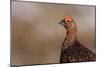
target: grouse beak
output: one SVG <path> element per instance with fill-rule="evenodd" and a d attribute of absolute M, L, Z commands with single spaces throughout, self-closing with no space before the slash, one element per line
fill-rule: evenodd
<path fill-rule="evenodd" d="M 58 23 L 64 26 L 67 24 L 64 22 L 60 22 Z"/>
<path fill-rule="evenodd" d="M 68 29 L 67 25 L 65 24 L 68 24 L 64 22 L 60 22 L 58 23 L 65 27 L 65 29 Z"/>

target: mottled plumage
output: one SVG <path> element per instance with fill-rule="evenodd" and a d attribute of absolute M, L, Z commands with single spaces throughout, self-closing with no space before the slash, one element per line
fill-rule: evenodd
<path fill-rule="evenodd" d="M 72 17 L 68 16 L 64 18 L 60 23 L 60 24 L 64 26 L 66 30 L 66 36 L 63 42 L 62 46 L 60 59 L 60 63 L 64 63 L 79 62 L 94 61 L 96 60 L 95 53 L 94 53 L 80 43 L 77 38 L 77 30 L 76 25 Z"/>

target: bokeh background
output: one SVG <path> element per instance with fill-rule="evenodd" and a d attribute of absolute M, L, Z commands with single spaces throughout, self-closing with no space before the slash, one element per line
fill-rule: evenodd
<path fill-rule="evenodd" d="M 65 35 L 65 30 L 62 26 L 58 24 L 62 18 L 63 19 L 65 16 L 69 15 L 73 17 L 75 22 L 76 22 L 78 31 L 78 39 L 80 42 L 82 44 L 91 50 L 95 53 L 96 46 L 95 41 L 95 6 L 90 6 L 74 5 L 56 4 L 42 3 L 30 2 L 26 2 L 12 1 L 11 4 L 12 4 L 11 7 L 11 64 L 14 65 L 19 65 L 36 64 L 44 64 L 55 63 L 59 63 L 61 49 L 62 43 L 64 39 Z"/>

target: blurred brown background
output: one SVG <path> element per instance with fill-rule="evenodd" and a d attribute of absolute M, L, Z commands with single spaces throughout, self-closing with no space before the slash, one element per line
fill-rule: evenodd
<path fill-rule="evenodd" d="M 70 5 L 52 4 L 41 3 L 27 2 L 22 2 L 12 1 L 11 12 L 12 16 L 11 14 L 11 64 L 18 65 L 25 64 L 39 64 L 54 63 L 58 63 L 59 61 L 60 53 L 63 40 L 65 36 L 65 29 L 60 25 L 58 23 L 63 17 L 69 15 L 73 17 L 77 25 L 78 31 L 78 40 L 84 45 L 94 52 L 95 52 L 95 16 L 95 6 L 86 6 L 74 5 Z"/>

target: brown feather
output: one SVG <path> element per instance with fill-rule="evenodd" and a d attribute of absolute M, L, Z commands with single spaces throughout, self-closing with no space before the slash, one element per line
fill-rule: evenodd
<path fill-rule="evenodd" d="M 67 25 L 62 25 L 67 27 L 65 27 L 66 31 L 66 36 L 63 42 L 62 46 L 60 59 L 60 63 L 65 63 L 78 62 L 94 61 L 96 60 L 96 58 L 95 53 L 94 53 L 80 43 L 77 38 L 77 31 L 76 24 L 72 22 L 69 23 L 66 24 Z M 66 21 L 64 22 L 66 23 Z"/>

